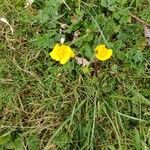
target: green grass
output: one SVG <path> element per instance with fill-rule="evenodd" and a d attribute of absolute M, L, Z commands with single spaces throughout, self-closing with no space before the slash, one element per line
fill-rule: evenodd
<path fill-rule="evenodd" d="M 0 22 L 0 90 L 0 150 L 51 150 L 55 149 L 62 150 L 117 150 L 148 150 L 150 146 L 150 76 L 149 68 L 150 64 L 150 48 L 144 36 L 143 25 L 129 14 L 133 14 L 145 22 L 150 24 L 150 0 L 94 0 L 68 0 L 64 1 L 58 0 L 35 0 L 31 7 L 24 9 L 25 1 L 19 0 L 0 0 L 0 14 L 7 19 L 14 29 L 13 36 L 8 26 L 4 23 Z M 60 65 L 52 60 L 49 56 L 49 53 L 55 44 L 59 42 L 62 36 L 66 37 L 66 43 L 72 47 L 78 56 L 84 57 L 91 62 L 89 68 L 84 68 L 80 66 L 73 60 L 64 65 Z M 93 50 L 97 45 L 102 43 L 113 49 L 113 57 L 105 62 L 101 62 L 95 59 L 93 55 Z M 63 31 L 63 35 L 60 33 L 60 24 L 66 23 L 69 26 Z M 74 40 L 74 33 L 79 30 L 81 34 Z"/>

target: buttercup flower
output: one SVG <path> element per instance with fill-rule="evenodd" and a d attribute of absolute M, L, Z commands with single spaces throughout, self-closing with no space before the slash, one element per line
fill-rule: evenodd
<path fill-rule="evenodd" d="M 100 45 L 98 46 L 97 46 L 95 50 L 96 54 L 95 53 L 96 58 L 102 61 L 104 61 L 108 59 L 112 56 L 112 49 L 107 49 L 105 45 Z"/>
<path fill-rule="evenodd" d="M 64 44 L 56 44 L 53 49 L 49 54 L 53 60 L 54 58 L 55 61 L 59 61 L 61 63 L 59 64 L 64 64 L 71 58 L 75 57 L 75 54 L 71 48 L 71 47 L 68 46 Z"/>

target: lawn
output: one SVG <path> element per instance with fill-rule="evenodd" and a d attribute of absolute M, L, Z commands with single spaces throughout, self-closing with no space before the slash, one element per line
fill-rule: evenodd
<path fill-rule="evenodd" d="M 150 0 L 34 0 L 27 4 L 25 0 L 0 0 L 0 100 L 0 150 L 149 150 L 150 146 Z M 67 50 L 72 50 L 75 55 L 64 63 L 50 56 L 53 48 L 58 45 L 65 45 Z M 105 45 L 107 50 L 112 50 L 112 55 L 106 60 L 101 60 L 97 57 L 95 48 L 100 45 Z"/>

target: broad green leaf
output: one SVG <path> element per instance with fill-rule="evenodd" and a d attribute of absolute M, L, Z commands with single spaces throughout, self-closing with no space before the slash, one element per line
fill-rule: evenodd
<path fill-rule="evenodd" d="M 24 150 L 22 141 L 20 140 L 22 139 L 17 138 L 19 139 L 16 139 L 14 143 L 15 145 L 15 150 Z"/>
<path fill-rule="evenodd" d="M 33 136 L 29 138 L 27 142 L 27 143 L 29 150 L 39 150 L 39 141 L 38 137 L 34 136 Z"/>
<path fill-rule="evenodd" d="M 139 131 L 136 129 L 135 130 L 135 137 L 134 135 L 135 142 L 135 146 L 136 150 L 141 150 L 140 139 Z"/>
<path fill-rule="evenodd" d="M 12 141 L 11 139 L 5 146 L 6 149 L 15 149 L 15 146 L 13 142 Z"/>
<path fill-rule="evenodd" d="M 1 137 L 0 135 L 0 145 L 4 145 L 10 140 L 11 136 L 10 137 L 10 132 L 9 132 L 5 134 L 4 133 Z"/>

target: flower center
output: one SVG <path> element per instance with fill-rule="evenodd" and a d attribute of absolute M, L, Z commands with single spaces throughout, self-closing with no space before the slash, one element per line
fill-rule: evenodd
<path fill-rule="evenodd" d="M 107 50 L 106 49 L 102 49 L 100 52 L 100 54 L 103 58 L 104 57 L 107 55 Z"/>
<path fill-rule="evenodd" d="M 64 46 L 60 46 L 58 53 L 58 56 L 61 58 L 65 57 L 67 55 L 66 48 Z"/>

